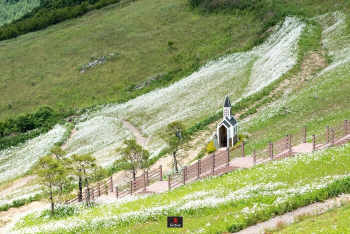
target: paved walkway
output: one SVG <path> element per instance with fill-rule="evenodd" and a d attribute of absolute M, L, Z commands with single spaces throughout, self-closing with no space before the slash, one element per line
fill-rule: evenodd
<path fill-rule="evenodd" d="M 295 210 L 273 218 L 264 222 L 259 223 L 255 225 L 250 226 L 243 230 L 236 233 L 241 234 L 255 234 L 264 233 L 264 230 L 276 228 L 278 223 L 282 223 L 286 225 L 289 225 L 293 223 L 298 220 L 298 216 L 304 215 L 313 216 L 322 214 L 326 212 L 331 209 L 334 209 L 341 206 L 341 203 L 345 204 L 349 204 L 350 195 L 346 194 L 336 198 L 336 200 L 333 198 L 329 199 L 322 203 L 318 202 L 304 207 L 299 208 Z"/>
<path fill-rule="evenodd" d="M 215 168 L 214 172 L 210 171 L 200 175 L 200 180 L 208 176 L 216 176 L 224 174 L 239 168 L 249 168 L 254 166 L 253 157 L 245 156 L 247 157 L 242 157 L 236 158 L 229 163 L 229 165 L 223 165 L 219 167 Z M 303 153 L 312 152 L 312 143 L 301 143 L 290 150 L 292 151 L 286 150 L 274 156 L 274 159 L 280 159 L 291 156 L 296 154 Z M 168 181 L 157 181 L 157 182 L 146 187 L 145 191 L 141 190 L 135 192 L 135 194 L 140 193 L 159 193 L 163 192 L 168 191 Z M 350 141 L 350 134 L 334 142 L 334 146 L 344 144 Z M 102 200 L 106 198 L 116 198 L 115 192 L 109 192 L 109 194 L 101 196 L 96 200 Z M 266 163 L 272 160 L 269 158 L 256 158 L 256 164 Z M 319 144 L 315 146 L 316 150 L 331 147 L 330 143 L 323 145 Z M 177 183 L 176 185 L 171 187 L 171 189 L 182 186 L 182 183 Z M 197 180 L 197 178 L 193 178 L 193 179 L 185 183 L 189 183 Z M 258 232 L 250 232 L 253 233 L 260 233 Z"/>

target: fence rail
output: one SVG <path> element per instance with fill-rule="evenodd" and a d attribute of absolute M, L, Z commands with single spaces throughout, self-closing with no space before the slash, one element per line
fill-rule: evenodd
<path fill-rule="evenodd" d="M 215 167 L 214 169 L 223 165 L 227 165 L 228 161 L 228 157 L 227 152 L 228 152 L 226 149 L 225 151 L 220 153 L 221 154 L 215 155 Z"/>
<path fill-rule="evenodd" d="M 289 138 L 287 134 L 285 137 L 277 141 L 273 142 L 273 151 L 274 155 L 277 155 L 289 149 Z"/>
<path fill-rule="evenodd" d="M 320 144 L 324 145 L 322 144 L 327 144 L 328 142 L 328 132 L 326 132 L 315 136 L 315 143 L 316 145 Z"/>
<path fill-rule="evenodd" d="M 255 153 L 256 158 L 268 158 L 270 156 L 269 153 L 269 146 L 268 146 L 264 148 L 259 150 L 256 150 Z"/>
<path fill-rule="evenodd" d="M 198 177 L 198 162 L 194 164 L 193 164 L 186 169 L 187 170 L 186 173 L 185 181 L 188 181 Z"/>
<path fill-rule="evenodd" d="M 213 156 L 209 157 L 208 157 L 201 161 L 201 174 L 203 174 L 212 170 L 213 166 Z"/>
<path fill-rule="evenodd" d="M 169 181 L 169 189 L 179 185 L 183 183 L 183 173 L 184 172 L 180 171 L 175 174 L 171 176 L 168 177 L 172 179 L 170 180 Z"/>
<path fill-rule="evenodd" d="M 294 133 L 290 135 L 291 139 L 290 141 L 291 143 L 291 147 L 297 146 L 298 145 L 302 143 L 304 143 L 304 139 L 305 127 L 301 129 Z"/>
<path fill-rule="evenodd" d="M 346 135 L 346 126 L 344 122 L 342 122 L 336 125 L 331 127 L 332 130 L 333 128 L 333 137 L 334 141 L 338 140 Z"/>
<path fill-rule="evenodd" d="M 168 189 L 176 187 L 189 181 L 199 179 L 201 175 L 215 171 L 215 169 L 224 165 L 227 165 L 237 157 L 244 157 L 244 142 L 242 142 L 240 146 L 233 151 L 226 150 L 217 154 L 217 155 L 214 154 L 202 160 L 200 160 L 188 167 L 185 166 L 182 170 L 172 175 L 168 175 Z M 253 165 L 257 164 L 257 158 L 260 163 L 270 160 L 264 160 L 268 158 L 273 160 L 275 155 L 279 155 L 285 151 L 291 151 L 293 147 L 306 142 L 306 127 L 304 127 L 293 134 L 287 135 L 279 140 L 269 143 L 267 147 L 259 150 L 253 150 Z M 162 166 L 152 171 L 147 171 L 142 175 L 127 183 L 116 186 L 115 192 L 117 198 L 143 190 L 149 185 L 159 180 L 162 180 Z M 350 121 L 344 120 L 344 121 L 331 127 L 327 127 L 325 132 L 313 137 L 313 151 L 317 148 L 326 145 L 341 144 L 346 141 L 337 141 L 350 133 Z M 98 197 L 113 190 L 113 184 L 111 176 L 110 178 L 102 181 L 96 185 L 90 187 L 90 200 Z M 66 204 L 73 204 L 79 201 L 79 196 L 66 202 Z M 87 200 L 87 189 L 85 189 L 82 195 L 82 201 Z"/>
<path fill-rule="evenodd" d="M 242 143 L 239 147 L 234 150 L 230 151 L 230 161 L 231 161 L 235 158 L 243 156 L 242 151 L 242 146 L 241 148 Z"/>

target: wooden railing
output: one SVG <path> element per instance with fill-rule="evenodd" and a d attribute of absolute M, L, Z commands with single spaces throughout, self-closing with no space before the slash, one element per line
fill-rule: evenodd
<path fill-rule="evenodd" d="M 85 188 L 82 195 L 82 199 L 79 201 L 79 196 L 66 202 L 66 204 L 73 204 L 79 202 L 83 202 L 87 200 L 87 193 L 89 192 L 90 196 L 90 200 L 95 200 L 96 198 L 114 191 L 116 194 L 116 198 L 121 197 L 138 192 L 142 192 L 149 185 L 162 180 L 162 167 L 161 165 L 156 169 L 151 171 L 147 171 L 140 176 L 132 180 L 128 183 L 124 183 L 120 184 L 113 189 L 113 183 L 112 176 L 94 185 L 91 185 L 89 191 Z"/>
<path fill-rule="evenodd" d="M 214 154 L 196 162 L 188 167 L 185 167 L 174 175 L 168 175 L 168 189 L 174 188 L 192 181 L 199 179 L 204 176 L 208 175 L 215 171 L 216 168 L 228 166 L 230 162 L 239 157 L 245 157 L 243 141 L 240 146 L 234 150 L 231 151 L 228 149 L 215 155 Z M 268 142 L 268 144 L 265 148 L 257 150 L 253 150 L 253 165 L 267 161 L 266 159 L 274 160 L 274 156 L 284 154 L 284 152 L 289 154 L 292 150 L 292 148 L 302 143 L 306 143 L 306 126 L 292 134 L 287 135 L 279 140 L 272 142 Z M 122 183 L 115 187 L 115 193 L 117 198 L 145 190 L 147 186 L 158 181 L 162 181 L 162 166 L 158 166 L 160 167 L 152 171 L 146 172 L 128 183 Z M 338 141 L 350 133 L 350 121 L 344 120 L 344 121 L 331 127 L 326 126 L 326 131 L 316 136 L 312 135 L 312 152 L 318 148 L 332 146 Z M 102 195 L 113 191 L 113 184 L 112 177 L 111 177 L 91 187 L 90 190 L 90 199 L 93 200 Z M 66 204 L 73 204 L 80 201 L 78 197 L 66 202 Z M 85 201 L 87 198 L 87 189 L 85 189 L 81 201 Z"/>

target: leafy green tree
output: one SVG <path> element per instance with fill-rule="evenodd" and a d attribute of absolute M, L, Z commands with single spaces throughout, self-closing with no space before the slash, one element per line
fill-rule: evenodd
<path fill-rule="evenodd" d="M 54 159 L 51 155 L 47 155 L 45 156 L 40 158 L 39 161 L 39 167 L 37 171 L 37 175 L 39 176 L 40 183 L 44 192 L 48 197 L 50 201 L 51 205 L 51 214 L 54 214 L 55 198 L 54 196 L 56 192 L 58 187 L 57 187 L 60 175 L 64 174 L 65 172 L 65 168 L 60 164 L 58 160 Z"/>
<path fill-rule="evenodd" d="M 149 161 L 149 152 L 141 147 L 141 146 L 137 144 L 135 139 L 130 139 L 132 140 L 124 140 L 123 144 L 124 143 L 126 147 L 116 149 L 117 153 L 121 156 L 120 159 L 116 160 L 115 164 L 117 165 L 124 170 L 126 170 L 130 171 L 133 175 L 133 179 L 135 179 L 137 172 L 142 169 L 148 167 Z"/>
<path fill-rule="evenodd" d="M 175 122 L 168 124 L 166 128 L 165 132 L 163 135 L 163 139 L 167 144 L 168 146 L 166 150 L 171 153 L 171 154 L 173 158 L 172 163 L 174 168 L 177 173 L 178 171 L 178 164 L 181 168 L 182 167 L 180 163 L 186 156 L 186 150 L 189 145 L 188 143 L 190 139 L 189 135 L 188 135 L 186 130 L 184 124 L 178 121 L 175 121 Z"/>
<path fill-rule="evenodd" d="M 70 182 L 74 179 L 71 177 L 72 171 L 73 173 L 72 160 L 67 158 L 63 158 L 58 160 L 60 164 L 66 169 L 60 172 L 57 178 L 57 185 L 59 189 L 59 197 L 61 201 L 63 201 L 65 200 L 64 193 L 64 188 L 69 186 L 72 183 Z"/>
<path fill-rule="evenodd" d="M 95 172 L 97 167 L 96 162 L 96 158 L 95 158 L 90 155 L 72 155 L 72 159 L 75 166 L 75 170 L 74 170 L 77 176 L 82 177 L 85 183 L 85 185 L 87 189 L 87 206 L 90 206 L 90 187 L 89 187 L 91 180 L 92 182 L 94 172 Z"/>
<path fill-rule="evenodd" d="M 56 146 L 54 147 L 50 150 L 51 155 L 52 154 L 55 155 L 56 159 L 60 159 L 67 154 L 60 146 Z"/>

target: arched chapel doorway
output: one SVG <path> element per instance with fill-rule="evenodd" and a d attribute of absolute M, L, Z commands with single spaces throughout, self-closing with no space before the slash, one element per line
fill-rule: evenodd
<path fill-rule="evenodd" d="M 223 124 L 219 129 L 219 143 L 220 147 L 227 147 L 227 129 Z"/>

